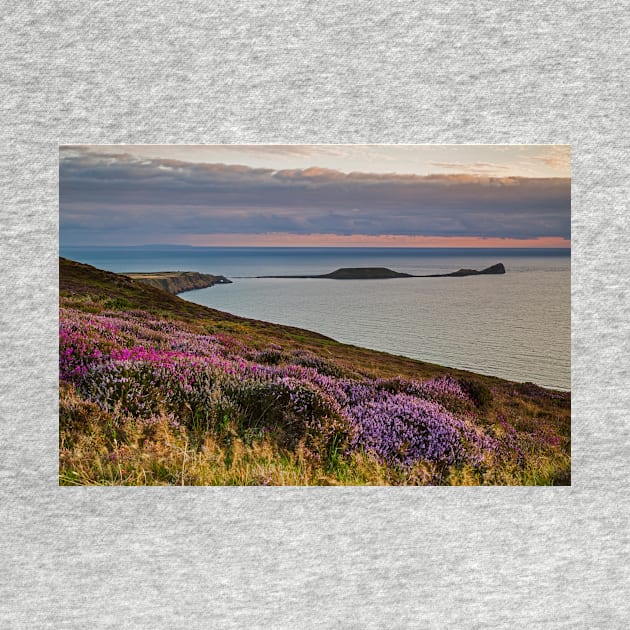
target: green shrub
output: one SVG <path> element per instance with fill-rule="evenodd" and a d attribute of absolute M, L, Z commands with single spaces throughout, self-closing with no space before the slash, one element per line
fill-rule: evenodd
<path fill-rule="evenodd" d="M 116 298 L 106 300 L 103 304 L 104 308 L 110 310 L 127 310 L 131 307 L 131 303 L 127 299 L 118 297 Z"/>
<path fill-rule="evenodd" d="M 462 388 L 469 396 L 476 406 L 480 409 L 488 409 L 492 403 L 493 399 L 492 393 L 488 387 L 482 383 L 476 380 L 461 379 L 460 382 Z"/>
<path fill-rule="evenodd" d="M 279 350 L 274 348 L 267 348 L 262 350 L 254 355 L 254 360 L 259 363 L 270 365 L 278 365 L 282 361 L 284 357 L 283 353 Z"/>
<path fill-rule="evenodd" d="M 281 446 L 292 448 L 301 442 L 313 452 L 332 454 L 346 447 L 350 434 L 350 430 L 336 402 L 320 390 L 307 383 L 288 378 L 278 381 L 260 381 L 252 379 L 226 384 L 224 393 L 240 410 L 240 432 L 244 433 L 254 429 L 265 429 L 272 433 L 275 441 Z"/>

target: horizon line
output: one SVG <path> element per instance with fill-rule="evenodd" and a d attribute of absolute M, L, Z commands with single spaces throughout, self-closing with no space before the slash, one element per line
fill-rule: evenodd
<path fill-rule="evenodd" d="M 551 249 L 561 249 L 572 250 L 571 244 L 565 245 L 545 245 L 541 246 L 523 245 L 505 245 L 501 246 L 493 245 L 458 246 L 452 245 L 419 246 L 415 245 L 277 245 L 269 244 L 265 245 L 239 244 L 222 245 L 218 244 L 199 245 L 168 243 L 146 243 L 148 244 L 118 245 L 96 244 L 73 244 L 59 245 L 59 249 L 66 248 L 106 248 L 129 249 L 159 247 L 196 249 L 211 249 L 215 248 L 230 249 L 428 249 L 534 249 L 542 250 Z"/>

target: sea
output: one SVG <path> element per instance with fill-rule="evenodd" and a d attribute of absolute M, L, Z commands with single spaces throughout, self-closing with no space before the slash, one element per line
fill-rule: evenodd
<path fill-rule="evenodd" d="M 570 319 L 571 261 L 569 249 L 351 248 L 290 248 L 145 246 L 141 247 L 61 247 L 59 255 L 114 272 L 163 271 L 195 271 L 225 276 L 234 282 L 180 294 L 183 299 L 241 316 L 309 329 L 343 342 L 443 365 L 561 390 L 571 389 L 571 323 Z M 434 278 L 401 278 L 381 280 L 358 280 L 255 278 L 264 275 L 314 275 L 328 273 L 342 267 L 382 267 L 413 274 L 445 274 L 463 268 L 483 269 L 501 261 L 507 270 L 505 275 Z"/>

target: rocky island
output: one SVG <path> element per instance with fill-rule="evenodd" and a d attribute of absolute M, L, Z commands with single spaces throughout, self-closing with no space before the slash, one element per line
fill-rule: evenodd
<path fill-rule="evenodd" d="M 475 275 L 494 275 L 506 273 L 503 263 L 498 263 L 480 271 L 472 269 L 460 269 L 457 271 L 445 274 L 419 275 L 415 275 L 396 271 L 383 267 L 341 268 L 327 274 L 315 275 L 294 275 L 272 276 L 257 276 L 257 278 L 285 278 L 308 279 L 316 278 L 323 279 L 380 279 L 403 278 L 417 277 L 421 278 L 438 277 L 461 277 Z"/>
<path fill-rule="evenodd" d="M 174 272 L 129 273 L 121 274 L 133 280 L 139 281 L 161 289 L 167 292 L 175 295 L 187 291 L 210 287 L 216 284 L 228 284 L 232 281 L 222 276 L 218 276 L 193 272 L 182 272 L 178 271 Z"/>

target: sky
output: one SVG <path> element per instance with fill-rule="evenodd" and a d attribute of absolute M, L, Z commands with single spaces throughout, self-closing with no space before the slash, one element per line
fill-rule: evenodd
<path fill-rule="evenodd" d="M 75 145 L 60 147 L 60 246 L 173 244 L 199 246 L 345 246 L 454 247 L 570 247 L 570 147 L 566 145 Z"/>

